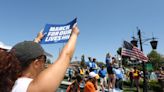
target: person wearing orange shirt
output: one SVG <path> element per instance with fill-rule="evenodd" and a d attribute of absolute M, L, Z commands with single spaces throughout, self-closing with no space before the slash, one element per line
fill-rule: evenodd
<path fill-rule="evenodd" d="M 96 92 L 98 89 L 97 79 L 99 79 L 99 75 L 93 72 L 90 72 L 89 74 L 89 78 L 86 83 L 84 88 L 84 92 Z"/>

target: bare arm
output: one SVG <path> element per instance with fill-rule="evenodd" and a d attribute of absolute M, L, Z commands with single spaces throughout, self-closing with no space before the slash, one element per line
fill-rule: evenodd
<path fill-rule="evenodd" d="M 74 27 L 70 38 L 68 42 L 64 47 L 61 52 L 58 58 L 55 62 L 54 64 L 53 64 L 49 67 L 40 73 L 30 84 L 28 88 L 28 92 L 55 92 L 55 91 L 59 86 L 64 77 L 65 73 L 66 73 L 66 69 L 68 68 L 70 61 L 73 55 L 75 49 L 75 45 L 76 43 L 77 37 L 79 33 L 78 27 L 76 27 L 78 26 Z"/>

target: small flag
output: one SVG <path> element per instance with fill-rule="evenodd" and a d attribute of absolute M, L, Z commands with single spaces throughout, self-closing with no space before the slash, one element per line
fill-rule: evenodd
<path fill-rule="evenodd" d="M 136 47 L 134 46 L 130 43 L 126 41 L 124 41 L 122 50 L 121 55 L 124 56 L 128 56 L 132 58 L 139 59 L 139 60 L 147 62 L 148 61 L 148 57 L 144 55 L 144 53 Z"/>

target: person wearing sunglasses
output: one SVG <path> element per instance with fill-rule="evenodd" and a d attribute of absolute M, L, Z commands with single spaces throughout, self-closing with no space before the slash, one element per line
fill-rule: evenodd
<path fill-rule="evenodd" d="M 1 92 L 55 92 L 63 79 L 72 57 L 74 52 L 77 39 L 79 32 L 79 30 L 77 26 L 76 25 L 73 29 L 69 40 L 64 47 L 58 57 L 57 60 L 55 60 L 53 64 L 47 68 L 45 68 L 46 56 L 44 50 L 38 42 L 40 41 L 44 34 L 40 33 L 39 36 L 35 39 L 35 43 L 34 41 L 26 41 L 20 42 L 13 46 L 9 53 L 11 53 L 10 54 L 12 58 L 8 57 L 9 55 L 7 54 L 3 55 L 5 57 L 3 58 L 0 57 L 0 62 L 6 61 L 7 68 L 1 67 L 3 66 L 2 64 L 0 68 L 1 68 L 0 75 L 2 70 L 4 75 L 5 70 L 6 72 L 6 76 L 2 75 L 5 83 L 0 83 L 3 85 L 0 85 L 0 87 L 5 91 L 1 91 L 0 89 Z M 8 90 L 4 90 L 7 88 L 8 88 Z M 13 62 L 13 61 L 15 61 L 14 65 Z M 12 72 L 7 72 L 7 71 L 11 71 Z M 13 77 L 8 77 L 11 76 Z"/>

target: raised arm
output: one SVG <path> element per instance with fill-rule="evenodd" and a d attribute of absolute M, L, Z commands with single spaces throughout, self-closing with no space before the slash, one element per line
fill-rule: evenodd
<path fill-rule="evenodd" d="M 45 35 L 41 32 L 43 32 L 43 28 L 38 34 L 36 38 L 35 37 L 34 42 L 39 43 L 40 41 L 44 36 Z"/>
<path fill-rule="evenodd" d="M 66 72 L 66 70 L 68 67 L 72 57 L 75 49 L 75 46 L 78 34 L 79 34 L 79 30 L 77 26 L 75 26 L 72 31 L 72 33 L 69 40 L 62 50 L 58 58 L 55 62 L 54 64 L 53 64 L 49 67 L 40 73 L 30 84 L 28 88 L 28 92 L 55 92 L 55 91 L 59 86 L 64 77 L 64 76 Z"/>

